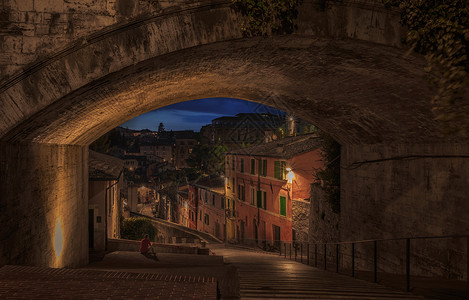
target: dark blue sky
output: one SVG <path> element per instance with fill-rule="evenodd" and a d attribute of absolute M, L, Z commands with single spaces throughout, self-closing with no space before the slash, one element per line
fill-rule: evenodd
<path fill-rule="evenodd" d="M 187 129 L 197 131 L 204 125 L 211 123 L 212 120 L 221 116 L 233 116 L 239 113 L 252 113 L 269 112 L 273 114 L 284 114 L 284 113 L 268 106 L 243 100 L 228 98 L 206 98 L 178 103 L 145 113 L 120 125 L 126 128 L 139 130 L 142 129 L 148 129 L 156 131 L 160 122 L 164 124 L 166 130 L 183 130 Z"/>

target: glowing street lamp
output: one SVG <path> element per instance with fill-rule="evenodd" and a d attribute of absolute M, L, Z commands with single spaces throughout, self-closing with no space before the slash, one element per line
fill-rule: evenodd
<path fill-rule="evenodd" d="M 286 168 L 287 173 L 288 172 L 286 176 L 287 180 L 287 182 L 291 184 L 294 178 L 294 173 L 293 173 L 291 168 Z"/>

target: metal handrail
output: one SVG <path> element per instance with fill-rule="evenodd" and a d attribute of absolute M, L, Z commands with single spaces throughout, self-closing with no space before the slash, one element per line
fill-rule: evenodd
<path fill-rule="evenodd" d="M 292 255 L 294 255 L 294 260 L 297 261 L 298 249 L 300 252 L 300 262 L 303 262 L 303 245 L 306 245 L 306 264 L 309 265 L 311 260 L 310 253 L 311 248 L 310 245 L 314 245 L 314 266 L 318 268 L 318 256 L 319 258 L 318 248 L 323 248 L 323 266 L 324 270 L 327 270 L 327 256 L 328 245 L 335 245 L 336 271 L 338 274 L 339 270 L 339 260 L 340 254 L 344 254 L 340 249 L 340 245 L 351 245 L 351 276 L 355 278 L 355 257 L 356 259 L 355 245 L 358 244 L 373 243 L 373 255 L 372 259 L 373 263 L 373 281 L 378 282 L 378 242 L 395 241 L 405 241 L 405 251 L 406 255 L 405 264 L 406 290 L 408 293 L 411 289 L 410 272 L 410 258 L 411 240 L 438 239 L 465 238 L 467 242 L 466 254 L 467 258 L 466 278 L 468 292 L 469 290 L 469 235 L 444 235 L 442 236 L 422 236 L 399 238 L 391 238 L 336 242 L 299 243 L 294 241 L 283 241 L 275 240 L 273 244 L 280 245 L 278 251 L 280 256 L 289 257 L 290 261 L 292 259 Z M 258 242 L 264 243 L 268 241 L 259 240 Z M 244 241 L 250 241 L 250 239 L 244 239 Z"/>
<path fill-rule="evenodd" d="M 395 238 L 378 239 L 360 240 L 356 241 L 336 242 L 327 242 L 311 243 L 314 244 L 334 244 L 332 245 L 339 244 L 348 244 L 367 243 L 374 242 L 391 241 L 419 239 L 434 239 L 455 238 L 468 238 L 469 236 L 469 235 L 447 235 L 443 236 L 419 236 L 415 237 Z"/>

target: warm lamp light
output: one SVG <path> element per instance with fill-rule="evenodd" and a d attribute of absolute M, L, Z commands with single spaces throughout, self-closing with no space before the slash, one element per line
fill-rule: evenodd
<path fill-rule="evenodd" d="M 286 175 L 288 183 L 290 183 L 291 184 L 294 178 L 294 174 L 291 169 L 292 168 L 286 168 L 286 171 L 288 171 L 287 175 Z"/>
<path fill-rule="evenodd" d="M 57 220 L 56 227 L 55 225 L 54 242 L 54 249 L 57 261 L 59 259 L 62 253 L 63 249 L 63 243 L 64 237 L 61 219 L 60 216 Z"/>

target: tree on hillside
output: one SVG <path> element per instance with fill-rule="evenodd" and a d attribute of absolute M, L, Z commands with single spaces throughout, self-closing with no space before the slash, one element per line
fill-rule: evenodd
<path fill-rule="evenodd" d="M 164 132 L 165 132 L 165 128 L 163 123 L 161 122 L 160 121 L 158 128 L 158 133 L 160 134 Z"/>
<path fill-rule="evenodd" d="M 196 169 L 201 175 L 207 175 L 222 174 L 224 169 L 224 154 L 227 150 L 226 146 L 219 145 L 214 147 L 206 145 L 197 145 L 193 150 L 191 156 L 186 160 L 188 165 L 192 168 Z"/>

